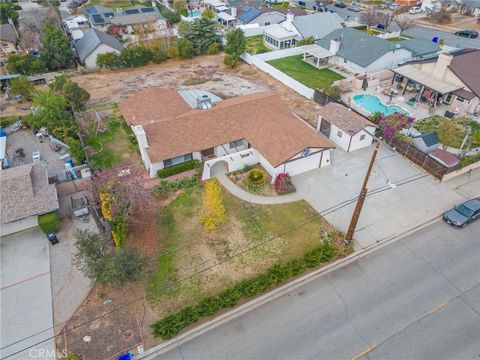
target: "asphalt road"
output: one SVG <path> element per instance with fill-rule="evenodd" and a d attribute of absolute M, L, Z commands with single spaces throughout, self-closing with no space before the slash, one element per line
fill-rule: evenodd
<path fill-rule="evenodd" d="M 440 221 L 390 245 L 380 249 L 324 276 L 296 290 L 200 336 L 165 354 L 157 356 L 157 360 L 174 359 L 344 359 L 360 358 L 383 359 L 478 359 L 480 355 L 480 221 L 462 230 L 454 229 Z"/>
<path fill-rule="evenodd" d="M 480 38 L 474 39 L 470 39 L 457 36 L 452 33 L 447 32 L 423 27 L 418 27 L 418 26 L 406 30 L 404 33 L 411 36 L 416 37 L 423 38 L 431 40 L 435 37 L 440 37 L 438 38 L 444 39 L 445 44 L 451 46 L 461 48 L 480 48 Z"/>

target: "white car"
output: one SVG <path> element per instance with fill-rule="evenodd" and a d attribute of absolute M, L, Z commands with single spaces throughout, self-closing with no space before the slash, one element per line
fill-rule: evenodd
<path fill-rule="evenodd" d="M 421 7 L 417 6 L 415 6 L 411 8 L 410 7 L 409 14 L 418 14 L 422 13 L 422 11 Z"/>

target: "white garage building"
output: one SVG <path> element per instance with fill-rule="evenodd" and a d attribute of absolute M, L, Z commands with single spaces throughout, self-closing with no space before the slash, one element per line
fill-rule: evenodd
<path fill-rule="evenodd" d="M 0 210 L 0 236 L 4 236 L 37 226 L 38 222 L 38 216 L 50 212 L 57 210 L 59 207 L 56 189 L 54 184 L 49 184 L 47 174 L 45 160 L 38 163 L 23 165 L 0 171 L 0 195 L 1 201 Z"/>
<path fill-rule="evenodd" d="M 331 102 L 321 108 L 318 115 L 317 130 L 329 137 L 332 141 L 344 150 L 348 152 L 354 151 L 363 148 L 372 144 L 376 125 L 350 109 L 340 104 Z"/>
<path fill-rule="evenodd" d="M 143 162 L 151 177 L 157 176 L 157 170 L 195 159 L 203 163 L 203 181 L 212 177 L 211 170 L 217 163 L 222 164 L 228 172 L 241 169 L 246 165 L 260 164 L 270 173 L 273 181 L 278 173 L 287 173 L 292 176 L 312 169 L 329 165 L 330 161 L 330 149 L 335 147 L 329 140 L 304 121 L 292 114 L 287 106 L 278 95 L 270 93 L 258 93 L 222 100 L 212 94 L 195 90 L 174 90 L 151 88 L 138 93 L 120 104 L 120 109 L 125 119 L 131 126 L 137 138 Z"/>

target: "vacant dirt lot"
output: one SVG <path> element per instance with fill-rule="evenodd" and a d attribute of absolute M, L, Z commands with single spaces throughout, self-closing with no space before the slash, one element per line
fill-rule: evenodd
<path fill-rule="evenodd" d="M 312 120 L 316 105 L 294 92 L 279 82 L 262 72 L 243 63 L 235 70 L 227 70 L 223 64 L 223 55 L 197 57 L 190 60 L 168 61 L 162 64 L 153 64 L 144 67 L 124 70 L 106 71 L 90 74 L 74 76 L 73 80 L 91 93 L 91 106 L 102 109 L 106 104 L 118 102 L 143 89 L 153 87 L 179 88 L 183 86 L 208 90 L 224 98 L 232 97 L 260 91 L 270 91 L 280 94 L 295 113 L 304 118 Z"/>

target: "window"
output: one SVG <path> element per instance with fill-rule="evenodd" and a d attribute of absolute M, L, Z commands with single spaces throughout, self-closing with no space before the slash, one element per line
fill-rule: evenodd
<path fill-rule="evenodd" d="M 230 142 L 229 145 L 230 149 L 239 148 L 237 147 L 242 147 L 244 145 L 243 140 L 235 140 L 237 141 Z"/>
<path fill-rule="evenodd" d="M 342 131 L 339 130 L 337 133 L 337 137 L 341 138 L 343 134 Z"/>
<path fill-rule="evenodd" d="M 363 133 L 360 137 L 360 141 L 363 141 L 365 139 L 366 135 L 364 134 Z"/>
<path fill-rule="evenodd" d="M 465 99 L 459 96 L 457 96 L 456 100 L 459 102 L 463 103 Z"/>
<path fill-rule="evenodd" d="M 192 160 L 192 153 L 188 154 L 165 160 L 164 161 L 164 167 L 167 167 L 171 166 L 188 161 Z"/>
<path fill-rule="evenodd" d="M 265 25 L 266 26 L 272 24 L 269 22 L 265 22 L 264 26 Z"/>

